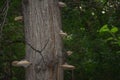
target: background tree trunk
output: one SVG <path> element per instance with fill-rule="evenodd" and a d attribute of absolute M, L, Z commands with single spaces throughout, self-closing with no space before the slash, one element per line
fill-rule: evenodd
<path fill-rule="evenodd" d="M 26 80 L 63 80 L 63 72 L 59 65 L 62 64 L 62 43 L 61 38 L 59 34 L 59 33 L 61 29 L 61 22 L 60 13 L 58 5 L 58 0 L 23 0 L 23 12 L 24 16 L 25 30 L 25 38 L 26 42 L 30 44 L 30 45 L 26 45 L 26 59 L 32 63 L 26 70 Z M 41 54 L 36 51 L 36 50 L 42 51 L 40 50 L 44 49 L 41 53 Z M 34 50 L 29 46 L 31 45 L 35 50 Z M 43 58 L 44 56 L 44 60 Z"/>

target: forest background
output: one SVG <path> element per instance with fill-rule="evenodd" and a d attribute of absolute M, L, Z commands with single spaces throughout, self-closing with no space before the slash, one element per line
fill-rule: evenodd
<path fill-rule="evenodd" d="M 67 37 L 63 39 L 64 44 L 64 48 L 67 52 L 67 50 L 70 50 L 74 53 L 68 57 L 67 58 L 67 62 L 72 65 L 76 66 L 74 73 L 75 80 L 120 80 L 120 0 L 61 0 L 67 4 L 67 6 L 63 8 L 61 8 L 61 12 L 63 31 L 69 34 L 68 35 Z M 24 68 L 18 68 L 11 66 L 11 62 L 15 60 L 19 60 L 24 59 L 25 53 L 25 45 L 22 41 L 24 40 L 24 26 L 22 22 L 18 22 L 13 19 L 16 17 L 22 15 L 22 9 L 21 0 L 0 0 L 0 80 L 24 80 L 25 74 L 25 72 Z M 71 71 L 65 71 L 64 78 L 65 76 L 65 80 L 71 79 Z"/>

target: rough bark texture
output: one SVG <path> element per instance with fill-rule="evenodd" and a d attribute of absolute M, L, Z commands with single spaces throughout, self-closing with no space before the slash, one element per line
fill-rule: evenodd
<path fill-rule="evenodd" d="M 25 30 L 25 38 L 26 42 L 30 44 L 30 45 L 28 45 L 26 45 L 26 59 L 32 63 L 26 70 L 26 80 L 63 80 L 63 72 L 59 65 L 62 64 L 62 43 L 61 38 L 59 34 L 59 33 L 61 29 L 61 22 L 60 13 L 58 5 L 58 0 L 23 0 L 23 12 L 24 16 Z M 40 53 L 36 51 L 37 50 L 38 50 L 41 51 L 44 47 L 44 50 Z M 34 49 L 35 47 L 36 50 L 33 49 L 29 46 L 31 45 Z M 43 58 L 44 56 L 44 60 Z"/>

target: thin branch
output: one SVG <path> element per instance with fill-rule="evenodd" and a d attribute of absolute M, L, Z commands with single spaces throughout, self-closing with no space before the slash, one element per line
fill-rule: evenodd
<path fill-rule="evenodd" d="M 4 13 L 4 17 L 3 22 L 1 25 L 1 33 L 4 26 L 6 19 L 9 6 L 8 0 L 7 0 L 6 9 Z M 4 9 L 5 9 L 5 8 L 4 7 Z"/>
<path fill-rule="evenodd" d="M 0 40 L 2 38 L 2 34 L 3 28 L 5 24 L 8 11 L 9 7 L 9 1 L 7 0 L 7 2 L 6 6 L 7 6 L 4 17 L 2 24 L 0 26 L 1 26 L 0 31 Z"/>
<path fill-rule="evenodd" d="M 7 6 L 5 6 L 1 12 L 0 15 L 4 17 L 5 14 L 7 9 Z"/>
<path fill-rule="evenodd" d="M 3 12 L 4 8 L 6 7 L 7 1 L 8 0 L 4 1 L 1 8 L 0 9 L 0 13 Z"/>

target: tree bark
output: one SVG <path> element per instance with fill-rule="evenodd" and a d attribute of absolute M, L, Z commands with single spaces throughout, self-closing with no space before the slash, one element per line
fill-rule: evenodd
<path fill-rule="evenodd" d="M 58 5 L 58 0 L 23 0 L 23 11 L 25 28 L 25 32 L 26 48 L 26 58 L 24 58 L 32 63 L 27 69 L 26 67 L 26 80 L 63 80 L 63 70 L 58 66 L 63 63 L 62 58 L 63 54 L 62 53 L 62 44 L 61 37 L 59 34 L 59 33 L 61 29 L 61 22 L 60 13 Z M 39 52 L 40 51 L 42 52 Z"/>

